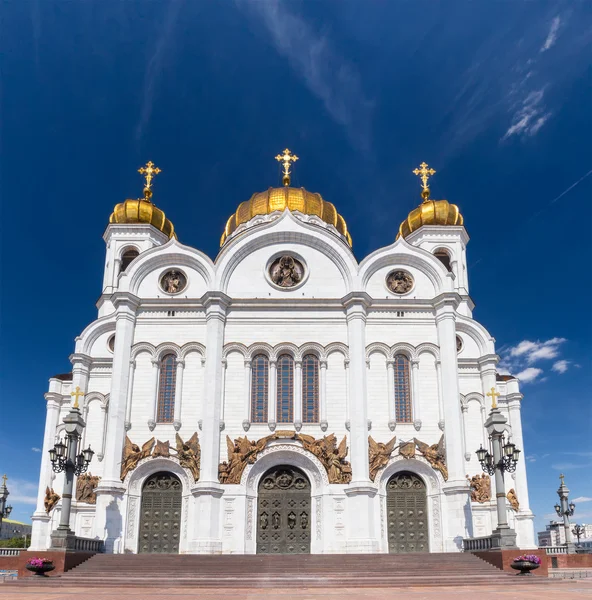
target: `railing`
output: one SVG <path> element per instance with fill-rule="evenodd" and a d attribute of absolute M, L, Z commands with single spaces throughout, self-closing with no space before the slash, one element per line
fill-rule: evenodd
<path fill-rule="evenodd" d="M 467 538 L 463 539 L 463 551 L 466 552 L 483 551 L 492 549 L 492 536 L 484 536 L 486 537 L 471 538 Z"/>
<path fill-rule="evenodd" d="M 567 554 L 567 547 L 565 546 L 546 546 L 538 548 L 542 550 L 544 549 L 547 555 L 558 554 Z"/>
<path fill-rule="evenodd" d="M 25 549 L 23 548 L 0 548 L 0 556 L 19 556 L 21 551 L 25 551 Z"/>
<path fill-rule="evenodd" d="M 84 538 L 76 536 L 75 540 L 74 549 L 78 551 L 84 551 L 101 553 L 104 552 L 104 544 L 103 540 L 97 539 L 88 538 Z"/>

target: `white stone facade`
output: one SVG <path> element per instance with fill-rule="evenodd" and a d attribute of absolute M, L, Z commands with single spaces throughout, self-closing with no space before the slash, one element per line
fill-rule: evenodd
<path fill-rule="evenodd" d="M 181 553 L 256 553 L 256 511 L 258 482 L 267 469 L 280 464 L 298 466 L 309 478 L 312 489 L 311 553 L 387 552 L 386 485 L 392 475 L 406 469 L 426 482 L 430 552 L 459 551 L 463 537 L 488 535 L 496 525 L 495 498 L 484 504 L 471 503 L 467 476 L 482 473 L 474 451 L 487 441 L 483 425 L 492 402 L 485 394 L 495 385 L 501 395 L 498 401 L 509 422 L 513 442 L 524 451 L 520 412 L 521 396 L 516 379 L 496 381 L 497 357 L 492 336 L 472 316 L 466 257 L 467 234 L 463 227 L 426 226 L 357 262 L 349 246 L 333 228 L 287 210 L 248 222 L 227 241 L 215 261 L 146 225 L 109 225 L 105 234 L 107 252 L 102 295 L 98 303 L 99 317 L 76 338 L 71 381 L 50 379 L 37 509 L 33 517 L 32 550 L 48 549 L 50 532 L 58 520 L 60 505 L 47 517 L 42 503 L 47 485 L 61 494 L 62 476 L 53 475 L 47 452 L 59 435 L 76 385 L 85 393 L 81 408 L 87 424 L 82 442 L 97 452 L 89 470 L 100 477 L 96 505 L 73 502 L 71 526 L 77 535 L 105 539 L 107 551 L 119 553 L 138 550 L 140 507 L 143 481 L 158 470 L 176 473 L 182 484 Z M 238 485 L 219 484 L 218 464 L 226 458 L 226 437 L 257 440 L 270 434 L 275 424 L 250 422 L 251 359 L 260 351 L 271 359 L 269 411 L 273 411 L 274 360 L 284 352 L 296 359 L 294 424 L 280 423 L 277 429 L 294 430 L 319 438 L 332 432 L 340 440 L 346 435 L 353 478 L 350 484 L 330 484 L 324 466 L 297 441 L 283 439 L 271 442 L 254 463 L 246 468 Z M 197 430 L 201 447 L 201 475 L 197 483 L 176 458 L 145 458 L 121 481 L 122 450 L 126 435 L 139 446 L 153 436 L 174 446 L 177 430 L 185 441 Z M 368 434 L 378 441 L 419 439 L 432 445 L 445 433 L 448 481 L 420 455 L 408 460 L 395 453 L 372 482 L 369 477 Z M 301 424 L 300 360 L 309 351 L 320 359 L 319 422 Z M 535 547 L 524 460 L 520 461 L 515 474 L 506 478 L 507 489 L 515 488 L 521 509 L 509 514 L 521 548 Z M 169 351 L 177 357 L 174 423 L 156 423 L 160 358 Z M 412 422 L 398 423 L 394 404 L 393 357 L 401 352 L 411 360 Z M 293 289 L 280 289 L 269 281 L 266 269 L 272 256 L 295 254 L 307 268 L 304 282 Z M 410 273 L 415 283 L 411 291 L 398 297 L 387 289 L 384 278 L 397 267 Z M 187 277 L 187 287 L 175 296 L 164 293 L 159 284 L 162 274 L 173 267 Z M 134 247 L 140 255 L 120 274 L 121 254 Z M 445 248 L 451 258 L 450 272 L 432 253 Z M 109 348 L 109 339 L 115 334 L 114 351 Z M 456 336 L 463 342 L 457 353 Z"/>

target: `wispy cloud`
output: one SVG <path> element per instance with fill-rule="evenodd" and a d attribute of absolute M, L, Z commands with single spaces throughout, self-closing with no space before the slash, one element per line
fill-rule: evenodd
<path fill-rule="evenodd" d="M 553 364 L 552 369 L 554 371 L 561 374 L 565 373 L 568 369 L 569 367 L 570 361 L 566 360 L 559 360 Z"/>
<path fill-rule="evenodd" d="M 543 370 L 539 368 L 529 367 L 516 374 L 516 377 L 521 381 L 525 383 L 533 382 L 543 374 Z"/>
<path fill-rule="evenodd" d="M 31 505 L 35 505 L 37 501 L 37 484 L 23 480 L 17 479 L 11 479 L 7 485 L 9 489 L 9 496 L 11 504 L 15 505 L 19 503 Z"/>
<path fill-rule="evenodd" d="M 538 341 L 534 342 L 527 340 L 522 341 L 517 345 L 509 349 L 510 356 L 515 357 L 525 357 L 528 363 L 531 364 L 541 359 L 549 359 L 556 358 L 559 354 L 559 346 L 568 340 L 564 338 L 555 337 L 542 342 Z"/>
<path fill-rule="evenodd" d="M 541 54 L 542 53 L 550 49 L 554 45 L 556 41 L 558 36 L 558 32 L 561 24 L 561 19 L 558 15 L 552 20 L 549 32 L 545 41 L 540 50 Z"/>
<path fill-rule="evenodd" d="M 34 452 L 41 452 L 43 451 L 39 448 L 37 447 L 33 447 L 30 449 Z"/>
<path fill-rule="evenodd" d="M 321 100 L 332 119 L 344 127 L 351 141 L 364 147 L 368 147 L 370 143 L 370 119 L 373 102 L 366 97 L 359 73 L 351 63 L 338 52 L 327 31 L 319 31 L 302 17 L 290 11 L 289 4 L 275 0 L 252 2 L 239 1 L 238 5 L 258 15 L 270 35 L 276 51 L 287 60 L 290 66 L 301 78 L 311 93 Z"/>
<path fill-rule="evenodd" d="M 592 497 L 581 496 L 573 499 L 573 502 L 576 503 L 581 503 L 592 502 Z"/>
<path fill-rule="evenodd" d="M 537 133 L 550 117 L 552 113 L 546 110 L 545 104 L 543 103 L 544 89 L 540 89 L 529 92 L 524 98 L 519 101 L 512 118 L 512 122 L 501 140 L 505 140 L 514 135 L 533 136 Z"/>

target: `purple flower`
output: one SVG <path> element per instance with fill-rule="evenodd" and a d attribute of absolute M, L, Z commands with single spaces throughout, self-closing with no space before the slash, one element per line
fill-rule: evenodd
<path fill-rule="evenodd" d="M 30 566 L 36 568 L 41 568 L 45 565 L 50 564 L 53 562 L 49 559 L 43 558 L 33 558 L 28 561 L 27 566 Z"/>
<path fill-rule="evenodd" d="M 537 555 L 531 554 L 527 554 L 529 555 L 522 555 L 517 557 L 513 559 L 513 562 L 520 562 L 524 561 L 533 563 L 539 565 L 541 564 L 541 560 Z"/>

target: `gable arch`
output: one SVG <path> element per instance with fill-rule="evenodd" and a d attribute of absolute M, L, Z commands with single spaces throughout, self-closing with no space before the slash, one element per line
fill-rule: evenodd
<path fill-rule="evenodd" d="M 170 342 L 165 342 L 160 344 L 156 347 L 154 357 L 159 360 L 160 360 L 167 354 L 171 353 L 175 355 L 177 359 L 181 358 L 181 348 L 177 344 Z"/>
<path fill-rule="evenodd" d="M 189 342 L 185 344 L 180 348 L 180 358 L 184 360 L 189 353 L 194 352 L 198 354 L 204 359 L 206 355 L 206 350 L 204 345 L 198 342 Z"/>
<path fill-rule="evenodd" d="M 417 355 L 416 350 L 414 346 L 408 343 L 404 342 L 398 342 L 391 347 L 391 351 L 390 358 L 394 359 L 395 355 L 401 354 L 405 356 L 410 360 L 417 360 Z"/>
<path fill-rule="evenodd" d="M 84 354 L 91 356 L 92 349 L 96 341 L 105 334 L 114 333 L 116 328 L 115 315 L 111 314 L 100 318 L 88 325 L 76 339 L 75 349 L 76 353 Z"/>
<path fill-rule="evenodd" d="M 134 360 L 136 359 L 138 355 L 144 352 L 149 354 L 153 359 L 156 355 L 156 349 L 154 345 L 148 342 L 140 342 L 133 345 L 131 351 L 131 359 Z"/>
<path fill-rule="evenodd" d="M 456 316 L 456 328 L 457 332 L 463 333 L 472 339 L 477 345 L 481 356 L 492 354 L 495 354 L 494 339 L 482 325 L 476 321 L 470 318 L 457 313 Z"/>
<path fill-rule="evenodd" d="M 377 353 L 382 355 L 388 360 L 391 356 L 391 349 L 388 345 L 381 342 L 374 342 L 366 347 L 366 360 L 369 360 L 372 354 Z"/>
<path fill-rule="evenodd" d="M 223 349 L 223 358 L 227 358 L 229 354 L 233 353 L 237 353 L 243 356 L 246 361 L 249 354 L 249 349 L 243 343 L 234 342 L 225 345 Z"/>
<path fill-rule="evenodd" d="M 415 351 L 418 358 L 424 353 L 431 354 L 436 360 L 440 360 L 440 351 L 438 346 L 430 342 L 424 342 L 417 346 Z"/>
<path fill-rule="evenodd" d="M 343 355 L 345 361 L 349 359 L 349 349 L 347 345 L 341 342 L 332 342 L 325 347 L 325 358 L 328 358 L 331 354 L 335 353 L 339 353 Z"/>
<path fill-rule="evenodd" d="M 269 359 L 273 359 L 273 347 L 269 344 L 262 342 L 260 343 L 255 343 L 249 346 L 247 352 L 246 360 L 252 360 L 255 355 L 261 354 L 265 355 Z"/>
<path fill-rule="evenodd" d="M 322 345 L 315 342 L 309 342 L 300 346 L 299 351 L 299 359 L 301 360 L 307 355 L 311 354 L 316 356 L 320 360 L 326 360 L 325 349 Z"/>

